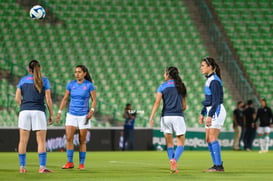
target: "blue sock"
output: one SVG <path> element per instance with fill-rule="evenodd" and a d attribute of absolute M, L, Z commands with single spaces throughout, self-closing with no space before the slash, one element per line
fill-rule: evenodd
<path fill-rule="evenodd" d="M 23 154 L 18 154 L 20 166 L 25 167 L 26 165 L 26 154 L 25 153 Z"/>
<path fill-rule="evenodd" d="M 40 164 L 41 167 L 45 167 L 46 165 L 47 153 L 46 152 L 42 152 L 38 154 L 39 158 Z"/>
<path fill-rule="evenodd" d="M 169 160 L 173 159 L 174 153 L 174 148 L 172 147 L 168 147 L 167 150 L 167 152 Z"/>
<path fill-rule="evenodd" d="M 73 163 L 73 158 L 74 150 L 68 150 L 66 151 L 67 155 L 68 161 L 69 162 Z"/>
<path fill-rule="evenodd" d="M 222 165 L 221 153 L 221 149 L 220 145 L 218 141 L 213 141 L 215 142 L 211 142 L 213 152 L 215 159 L 215 165 Z"/>
<path fill-rule="evenodd" d="M 176 150 L 175 151 L 174 159 L 177 161 L 178 161 L 184 150 L 184 146 L 177 146 Z"/>
<path fill-rule="evenodd" d="M 79 152 L 79 156 L 80 164 L 84 164 L 86 156 L 86 152 Z"/>
<path fill-rule="evenodd" d="M 212 144 L 210 143 L 208 143 L 208 148 L 210 152 L 212 160 L 214 165 L 216 165 L 215 161 L 215 157 L 213 153 L 212 146 Z"/>

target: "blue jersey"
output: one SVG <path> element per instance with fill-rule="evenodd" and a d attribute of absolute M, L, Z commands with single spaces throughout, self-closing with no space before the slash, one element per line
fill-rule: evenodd
<path fill-rule="evenodd" d="M 90 92 L 94 91 L 95 90 L 95 86 L 90 81 L 86 80 L 85 79 L 83 83 L 78 83 L 77 80 L 73 80 L 67 84 L 66 91 L 67 89 L 70 93 L 70 99 L 69 110 L 68 112 L 73 115 L 80 116 L 82 116 L 88 114 L 89 110 L 89 104 Z"/>
<path fill-rule="evenodd" d="M 220 106 L 223 102 L 223 87 L 221 79 L 214 73 L 208 76 L 207 75 L 207 79 L 204 88 L 205 99 L 202 103 L 204 107 L 203 108 L 201 113 L 202 115 L 206 115 L 207 114 L 206 107 L 211 106 L 211 108 L 208 114 L 208 116 L 213 117 L 213 116 L 216 112 L 218 114 L 220 111 Z"/>
<path fill-rule="evenodd" d="M 162 94 L 163 102 L 162 116 L 183 116 L 182 103 L 182 95 L 178 93 L 177 89 L 176 89 L 174 80 L 171 79 L 161 84 L 157 90 L 157 92 Z"/>
<path fill-rule="evenodd" d="M 20 107 L 20 111 L 27 110 L 38 110 L 46 112 L 45 111 L 45 106 L 44 102 L 45 94 L 45 90 L 51 89 L 50 88 L 50 84 L 48 79 L 44 77 L 42 79 L 43 83 L 43 87 L 41 93 L 39 93 L 34 84 L 34 79 L 33 74 L 29 74 L 29 75 L 22 77 L 20 81 L 17 86 L 17 88 L 21 89 L 21 93 L 23 98 Z"/>

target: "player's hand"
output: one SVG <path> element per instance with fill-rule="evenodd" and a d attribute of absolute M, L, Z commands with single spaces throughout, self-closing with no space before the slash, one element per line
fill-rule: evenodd
<path fill-rule="evenodd" d="M 56 123 L 59 124 L 60 122 L 61 113 L 58 113 L 56 117 Z"/>
<path fill-rule="evenodd" d="M 153 127 L 154 125 L 154 120 L 152 119 L 150 119 L 149 122 L 150 127 Z"/>
<path fill-rule="evenodd" d="M 54 123 L 54 121 L 53 116 L 50 116 L 48 120 L 48 125 L 50 125 Z"/>
<path fill-rule="evenodd" d="M 201 114 L 198 119 L 198 123 L 200 124 L 204 124 L 204 116 Z"/>
<path fill-rule="evenodd" d="M 209 126 L 207 127 L 211 126 L 212 121 L 212 117 L 207 117 L 206 120 L 206 126 Z"/>

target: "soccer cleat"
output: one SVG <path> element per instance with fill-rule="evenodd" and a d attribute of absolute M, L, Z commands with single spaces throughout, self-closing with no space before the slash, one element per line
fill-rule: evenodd
<path fill-rule="evenodd" d="M 224 169 L 223 165 L 213 165 L 212 167 L 205 170 L 205 172 L 223 172 L 224 170 Z"/>
<path fill-rule="evenodd" d="M 52 171 L 48 170 L 50 169 L 44 168 L 40 168 L 39 171 L 39 173 L 52 173 Z"/>
<path fill-rule="evenodd" d="M 223 165 L 220 165 L 216 167 L 216 171 L 219 172 L 223 172 L 224 170 L 224 169 Z"/>
<path fill-rule="evenodd" d="M 83 170 L 85 169 L 84 164 L 80 164 L 78 168 L 78 169 Z"/>
<path fill-rule="evenodd" d="M 178 173 L 177 164 L 176 160 L 175 159 L 171 159 L 170 162 L 170 173 Z"/>
<path fill-rule="evenodd" d="M 74 168 L 74 164 L 72 162 L 68 162 L 61 168 L 64 169 L 70 169 Z"/>
<path fill-rule="evenodd" d="M 22 167 L 24 168 L 20 168 L 20 173 L 26 173 L 27 172 L 26 168 Z"/>
<path fill-rule="evenodd" d="M 216 172 L 217 170 L 216 171 L 217 166 L 215 165 L 213 165 L 213 166 L 203 171 L 208 172 Z"/>

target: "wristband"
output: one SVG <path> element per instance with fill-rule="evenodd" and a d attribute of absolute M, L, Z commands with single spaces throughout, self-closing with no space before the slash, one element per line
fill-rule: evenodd
<path fill-rule="evenodd" d="M 58 113 L 62 113 L 62 110 L 58 110 Z"/>
<path fill-rule="evenodd" d="M 93 113 L 95 109 L 93 108 L 90 109 Z"/>

